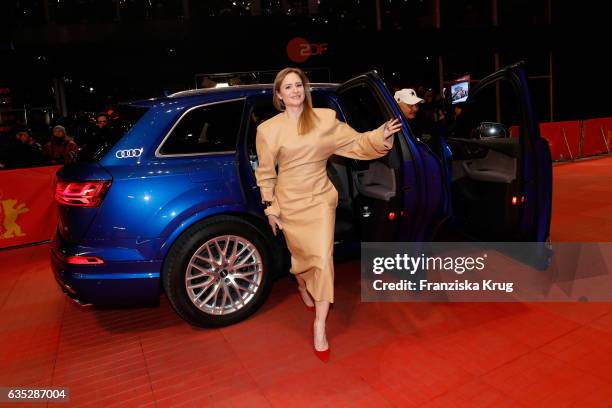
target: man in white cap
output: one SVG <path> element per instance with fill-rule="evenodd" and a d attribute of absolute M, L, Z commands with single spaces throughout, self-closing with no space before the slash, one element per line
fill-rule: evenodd
<path fill-rule="evenodd" d="M 416 116 L 419 109 L 419 104 L 423 102 L 423 99 L 418 97 L 416 93 L 413 89 L 409 88 L 405 88 L 398 91 L 393 95 L 395 99 L 399 105 L 402 112 L 405 118 L 409 120 L 413 120 Z"/>
<path fill-rule="evenodd" d="M 416 116 L 419 109 L 419 105 L 425 100 L 417 96 L 415 89 L 406 88 L 398 91 L 393 95 L 398 104 L 403 114 L 409 125 L 411 134 L 418 139 L 429 145 L 432 150 L 437 154 L 441 154 L 442 148 L 439 135 L 435 131 L 433 125 L 428 122 L 422 115 Z"/>

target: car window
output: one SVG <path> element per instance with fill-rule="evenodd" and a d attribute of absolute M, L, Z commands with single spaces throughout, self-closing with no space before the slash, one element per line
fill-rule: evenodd
<path fill-rule="evenodd" d="M 88 163 L 98 162 L 105 156 L 124 135 L 128 133 L 131 129 L 145 114 L 150 108 L 127 105 L 119 105 L 113 107 L 113 113 L 111 123 L 103 130 L 97 129 L 89 133 L 86 138 L 82 138 L 82 145 L 79 153 L 77 157 L 77 162 Z"/>
<path fill-rule="evenodd" d="M 313 92 L 312 95 L 313 107 L 318 108 L 328 108 L 336 110 L 336 107 L 331 97 L 331 94 L 326 92 Z"/>
<path fill-rule="evenodd" d="M 359 132 L 366 132 L 376 129 L 386 121 L 386 115 L 384 110 L 385 104 L 382 100 L 379 100 L 373 88 L 367 83 L 358 83 L 337 93 L 338 102 L 345 117 L 346 123 Z M 401 160 L 411 160 L 409 149 L 405 146 L 401 149 L 402 142 L 399 142 L 388 154 L 377 160 L 392 168 L 399 168 Z M 369 166 L 365 161 L 357 166 Z M 400 153 L 404 155 L 402 159 Z"/>
<path fill-rule="evenodd" d="M 234 151 L 236 147 L 236 143 L 244 104 L 243 100 L 219 103 L 195 108 L 183 116 L 167 138 L 160 150 L 161 154 L 165 155 L 210 153 Z"/>
<path fill-rule="evenodd" d="M 511 138 L 511 135 L 517 135 L 520 129 L 522 109 L 517 94 L 511 82 L 505 79 L 501 79 L 485 86 L 469 97 L 468 103 L 453 105 L 453 112 L 454 121 L 450 129 L 450 136 L 457 138 L 474 139 L 503 138 Z"/>
<path fill-rule="evenodd" d="M 363 132 L 378 128 L 385 120 L 385 116 L 381 109 L 380 103 L 376 99 L 372 92 L 365 84 L 361 84 L 342 92 L 339 96 L 339 101 L 348 124 L 352 126 L 356 131 Z"/>

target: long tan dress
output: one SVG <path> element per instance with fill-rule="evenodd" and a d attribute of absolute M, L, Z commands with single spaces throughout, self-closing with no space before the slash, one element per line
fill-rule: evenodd
<path fill-rule="evenodd" d="M 316 301 L 334 301 L 334 279 L 333 252 L 335 217 L 338 195 L 326 172 L 327 159 L 334 154 L 361 160 L 369 160 L 384 156 L 390 149 L 383 143 L 383 126 L 369 132 L 359 133 L 336 118 L 336 111 L 329 109 L 314 109 L 318 120 L 313 131 L 302 135 L 298 134 L 298 122 L 283 112 L 260 124 L 257 129 L 256 146 L 259 163 L 255 173 L 263 201 L 269 201 L 273 204 L 265 209 L 266 215 L 274 214 L 279 217 L 291 256 L 291 273 L 304 279 L 309 292 Z"/>

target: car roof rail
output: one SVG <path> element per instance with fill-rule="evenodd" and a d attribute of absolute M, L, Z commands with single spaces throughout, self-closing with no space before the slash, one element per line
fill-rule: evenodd
<path fill-rule="evenodd" d="M 264 90 L 271 90 L 274 85 L 270 83 L 265 84 L 238 85 L 236 86 L 194 89 L 184 90 L 168 95 L 169 98 L 172 98 L 190 96 L 205 95 L 211 93 L 243 91 Z M 311 89 L 330 88 L 335 88 L 340 84 L 327 82 L 325 83 L 311 83 L 310 85 Z"/>

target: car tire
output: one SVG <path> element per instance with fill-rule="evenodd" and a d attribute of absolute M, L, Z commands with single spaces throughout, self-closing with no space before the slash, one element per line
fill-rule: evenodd
<path fill-rule="evenodd" d="M 249 221 L 234 216 L 219 216 L 199 223 L 190 228 L 181 235 L 172 246 L 167 255 L 162 270 L 162 280 L 166 295 L 172 306 L 179 316 L 192 325 L 203 327 L 219 327 L 233 324 L 242 321 L 254 313 L 263 303 L 269 295 L 273 281 L 273 275 L 269 244 L 264 233 Z"/>

